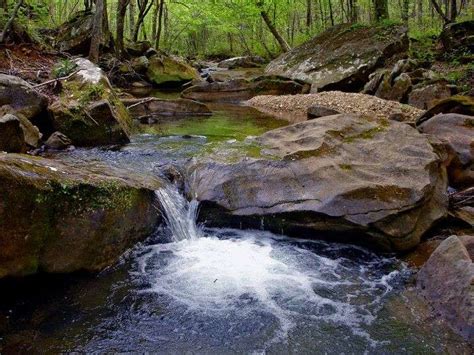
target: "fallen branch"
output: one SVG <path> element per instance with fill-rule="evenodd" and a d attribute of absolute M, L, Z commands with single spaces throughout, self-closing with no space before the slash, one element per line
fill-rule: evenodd
<path fill-rule="evenodd" d="M 44 86 L 49 84 L 58 82 L 59 81 L 66 80 L 70 78 L 79 72 L 81 70 L 77 70 L 67 76 L 50 80 L 47 81 L 33 86 L 33 88 L 36 88 Z"/>
<path fill-rule="evenodd" d="M 128 109 L 130 109 L 137 106 L 141 105 L 145 103 L 150 102 L 155 100 L 155 98 L 151 97 L 152 98 L 147 98 L 140 101 L 136 103 L 126 107 Z"/>

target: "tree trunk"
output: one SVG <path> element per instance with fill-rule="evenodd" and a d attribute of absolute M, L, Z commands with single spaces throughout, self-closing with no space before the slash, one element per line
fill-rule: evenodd
<path fill-rule="evenodd" d="M 448 16 L 448 14 L 444 13 L 441 7 L 437 2 L 436 0 L 431 0 L 431 3 L 433 7 L 440 17 L 441 17 L 445 24 L 446 25 L 450 23 L 451 23 L 451 19 Z"/>
<path fill-rule="evenodd" d="M 132 37 L 134 33 L 135 27 L 136 6 L 136 0 L 132 0 L 130 1 L 129 10 L 129 36 Z"/>
<path fill-rule="evenodd" d="M 117 5 L 116 36 L 116 47 L 117 53 L 120 58 L 123 57 L 124 51 L 124 35 L 125 19 L 127 8 L 131 0 L 119 0 Z"/>
<path fill-rule="evenodd" d="M 450 13 L 450 22 L 453 23 L 455 22 L 458 14 L 457 4 L 457 0 L 451 0 Z"/>
<path fill-rule="evenodd" d="M 104 4 L 105 0 L 96 0 L 96 7 L 93 21 L 93 25 L 89 55 L 89 59 L 96 64 L 99 60 L 100 52 L 100 46 L 103 40 L 103 25 L 104 11 L 105 7 Z"/>
<path fill-rule="evenodd" d="M 8 0 L 0 0 L 0 8 L 3 9 L 5 14 L 8 13 Z"/>
<path fill-rule="evenodd" d="M 402 7 L 402 19 L 405 25 L 408 25 L 409 19 L 409 10 L 410 0 L 403 0 Z"/>
<path fill-rule="evenodd" d="M 11 16 L 5 25 L 1 34 L 0 35 L 0 43 L 4 43 L 4 42 L 9 31 L 17 15 L 19 10 L 23 3 L 23 0 L 18 0 L 18 1 Z"/>
<path fill-rule="evenodd" d="M 310 31 L 312 27 L 312 0 L 307 0 L 306 9 L 306 26 L 308 31 Z"/>
<path fill-rule="evenodd" d="M 164 10 L 165 0 L 160 0 L 159 12 L 158 17 L 158 26 L 155 45 L 156 49 L 159 49 L 160 47 L 160 43 L 163 25 L 163 14 Z"/>
<path fill-rule="evenodd" d="M 266 11 L 259 4 L 260 10 L 261 8 L 260 14 L 270 31 L 273 35 L 277 41 L 280 47 L 283 52 L 287 52 L 292 49 L 290 47 L 283 37 L 282 37 L 269 17 Z"/>
<path fill-rule="evenodd" d="M 388 0 L 373 0 L 374 2 L 375 19 L 377 22 L 389 18 L 388 7 Z"/>

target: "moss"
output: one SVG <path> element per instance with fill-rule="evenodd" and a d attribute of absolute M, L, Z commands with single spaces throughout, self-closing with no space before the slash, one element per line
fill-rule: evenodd
<path fill-rule="evenodd" d="M 355 135 L 349 136 L 345 136 L 343 139 L 344 142 L 351 143 L 358 139 L 373 139 L 377 134 L 382 132 L 386 130 L 387 126 L 382 124 L 381 125 L 368 129 L 362 132 Z"/>
<path fill-rule="evenodd" d="M 474 128 L 474 118 L 469 118 L 464 121 L 464 126 L 470 128 Z"/>
<path fill-rule="evenodd" d="M 339 167 L 343 170 L 348 170 L 346 171 L 352 170 L 352 165 L 348 164 L 340 164 Z"/>

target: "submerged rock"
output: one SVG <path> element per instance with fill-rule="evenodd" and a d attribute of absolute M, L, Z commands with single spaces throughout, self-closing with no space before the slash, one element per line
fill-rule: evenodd
<path fill-rule="evenodd" d="M 182 96 L 184 98 L 207 102 L 214 101 L 225 101 L 229 102 L 236 101 L 244 101 L 258 95 L 290 95 L 303 93 L 305 86 L 295 81 L 275 76 L 261 76 L 252 80 L 242 79 L 230 80 L 222 82 L 204 82 L 193 86 L 183 91 Z"/>
<path fill-rule="evenodd" d="M 185 99 L 161 99 L 150 97 L 151 98 L 135 99 L 122 99 L 122 101 L 129 110 L 133 118 L 139 118 L 151 116 L 188 116 L 211 115 L 213 114 L 206 105 L 196 101 Z"/>
<path fill-rule="evenodd" d="M 70 79 L 63 81 L 63 87 L 58 100 L 49 107 L 51 113 L 53 129 L 61 132 L 69 137 L 75 146 L 90 146 L 125 143 L 129 141 L 129 136 L 131 124 L 131 119 L 126 109 L 115 93 L 108 79 L 101 69 L 86 59 L 75 59 L 79 71 Z"/>
<path fill-rule="evenodd" d="M 266 73 L 280 75 L 299 80 L 312 84 L 312 92 L 331 90 L 354 91 L 361 89 L 368 80 L 370 74 L 384 65 L 384 62 L 396 55 L 407 51 L 408 45 L 407 28 L 400 26 L 366 26 L 343 24 L 332 27 L 320 35 L 282 55 L 267 66 Z"/>
<path fill-rule="evenodd" d="M 13 153 L 21 153 L 26 151 L 26 146 L 25 142 L 24 135 L 19 119 L 15 116 L 10 114 L 7 114 L 0 118 L 0 151 L 8 152 Z"/>
<path fill-rule="evenodd" d="M 474 266 L 473 262 L 474 252 L 474 236 L 452 236 L 442 242 L 419 272 L 417 279 L 417 284 L 421 294 L 425 297 L 435 310 L 442 318 L 446 319 L 451 326 L 470 341 L 474 341 Z"/>
<path fill-rule="evenodd" d="M 358 243 L 365 242 L 374 247 L 398 251 L 408 250 L 418 244 L 422 235 L 439 219 L 447 215 L 446 172 L 438 156 L 434 151 L 427 138 L 408 125 L 387 120 L 344 114 L 299 123 L 269 132 L 258 138 L 256 142 L 261 149 L 260 158 L 246 158 L 234 164 L 214 161 L 195 163 L 189 167 L 190 193 L 200 201 L 202 219 L 213 225 L 259 228 L 262 224 L 267 228 L 278 233 L 304 235 L 314 237 L 337 237 L 348 242 Z"/>
<path fill-rule="evenodd" d="M 199 74 L 196 69 L 184 62 L 176 58 L 161 53 L 153 55 L 149 58 L 149 62 L 146 74 L 148 80 L 152 83 L 158 86 L 179 86 L 193 80 L 199 80 Z"/>
<path fill-rule="evenodd" d="M 117 171 L 110 168 L 79 168 L 63 164 L 49 159 L 13 154 L 0 154 L 0 278 L 8 276 L 23 276 L 39 272 L 58 273 L 67 273 L 80 270 L 98 271 L 116 262 L 123 252 L 148 236 L 153 230 L 158 220 L 158 214 L 154 206 L 154 190 L 160 186 L 159 182 L 148 177 L 146 181 L 143 177 L 129 171 Z"/>
<path fill-rule="evenodd" d="M 420 132 L 432 135 L 445 142 L 448 146 L 450 151 L 454 153 L 449 163 L 448 167 L 449 181 L 451 186 L 458 187 L 469 187 L 474 185 L 474 116 L 470 116 L 457 114 L 439 114 L 427 120 L 417 127 Z"/>

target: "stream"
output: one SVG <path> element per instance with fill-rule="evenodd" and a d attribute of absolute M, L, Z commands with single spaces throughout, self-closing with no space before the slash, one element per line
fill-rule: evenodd
<path fill-rule="evenodd" d="M 97 275 L 38 276 L 15 282 L 9 281 L 0 285 L 0 353 L 36 352 L 45 353 L 70 352 L 135 352 L 227 354 L 232 353 L 422 353 L 469 352 L 469 346 L 443 324 L 435 321 L 410 289 L 413 284 L 413 270 L 392 255 L 379 255 L 361 247 L 321 241 L 296 239 L 259 230 L 216 229 L 196 224 L 199 208 L 197 201 L 187 201 L 171 183 L 156 192 L 166 222 L 146 241 L 126 253 L 118 264 Z M 229 160 L 242 152 L 252 152 L 252 137 L 286 124 L 249 108 L 235 105 L 211 105 L 214 116 L 165 119 L 154 125 L 137 125 L 130 144 L 114 150 L 96 148 L 54 153 L 50 157 L 80 166 L 84 164 L 110 165 L 158 175 L 165 166 L 182 164 L 191 157 L 197 159 L 212 154 Z"/>

